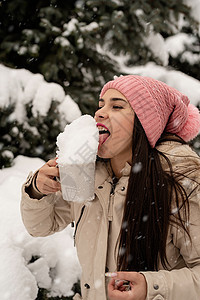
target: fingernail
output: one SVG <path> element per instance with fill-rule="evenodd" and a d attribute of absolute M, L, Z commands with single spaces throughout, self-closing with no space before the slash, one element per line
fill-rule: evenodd
<path fill-rule="evenodd" d="M 104 276 L 109 277 L 116 277 L 117 275 L 117 273 L 112 272 L 114 273 L 108 272 L 104 274 L 106 275 Z"/>

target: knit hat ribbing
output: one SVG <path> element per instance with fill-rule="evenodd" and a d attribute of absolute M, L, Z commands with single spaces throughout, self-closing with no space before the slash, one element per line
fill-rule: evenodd
<path fill-rule="evenodd" d="M 121 76 L 105 84 L 100 93 L 100 97 L 103 97 L 104 93 L 109 89 L 115 89 L 124 95 L 131 105 L 142 125 L 152 148 L 154 147 L 164 130 L 167 132 L 174 133 L 178 135 L 186 141 L 193 139 L 199 133 L 200 127 L 200 117 L 199 110 L 194 105 L 190 104 L 188 97 L 182 94 L 182 93 L 160 81 L 147 77 L 135 75 L 129 75 L 125 76 Z"/>

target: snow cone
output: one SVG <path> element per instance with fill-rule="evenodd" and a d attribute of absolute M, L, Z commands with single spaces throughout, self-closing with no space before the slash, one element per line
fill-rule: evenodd
<path fill-rule="evenodd" d="M 56 143 L 58 147 L 57 154 L 58 159 L 57 160 L 60 176 L 61 187 L 63 198 L 68 201 L 78 202 L 89 201 L 94 199 L 94 191 L 95 169 L 95 164 L 99 141 L 99 134 L 98 129 L 96 125 L 96 121 L 91 116 L 87 115 L 83 115 L 65 127 L 64 132 L 59 134 L 57 138 L 57 143 Z"/>

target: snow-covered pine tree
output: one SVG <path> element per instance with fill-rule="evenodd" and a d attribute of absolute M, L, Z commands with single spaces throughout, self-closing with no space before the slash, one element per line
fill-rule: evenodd
<path fill-rule="evenodd" d="M 100 36 L 96 36 L 99 30 L 99 24 L 92 22 L 93 18 L 86 19 L 81 13 L 82 4 L 80 8 L 76 1 L 54 1 L 48 0 L 44 1 L 8 0 L 1 2 L 0 11 L 0 18 L 1 22 L 0 33 L 0 58 L 2 62 L 8 66 L 27 69 L 34 73 L 42 73 L 44 77 L 47 81 L 52 81 L 61 84 L 66 91 L 78 102 L 83 113 L 90 111 L 94 111 L 96 107 L 94 100 L 104 80 L 112 77 L 116 71 L 114 65 L 106 55 L 102 56 L 96 49 L 96 43 L 101 40 Z M 94 16 L 93 7 L 91 10 Z"/>
<path fill-rule="evenodd" d="M 14 157 L 20 154 L 33 157 L 39 157 L 46 160 L 55 156 L 55 144 L 57 135 L 63 130 L 65 125 L 72 122 L 73 120 L 81 115 L 78 105 L 73 101 L 69 95 L 65 95 L 63 88 L 59 85 L 55 83 L 47 83 L 41 74 L 32 74 L 30 71 L 22 69 L 18 70 L 8 68 L 2 65 L 0 65 L 0 116 L 0 126 L 1 130 L 0 141 L 0 168 L 7 167 L 11 165 Z"/>
<path fill-rule="evenodd" d="M 177 15 L 177 27 L 173 29 L 173 31 L 166 39 L 166 45 L 169 51 L 169 65 L 176 69 L 185 73 L 199 80 L 200 80 L 199 68 L 200 60 L 200 2 L 195 0 L 184 0 L 184 3 L 190 7 L 190 17 L 187 19 L 185 19 L 183 14 Z"/>

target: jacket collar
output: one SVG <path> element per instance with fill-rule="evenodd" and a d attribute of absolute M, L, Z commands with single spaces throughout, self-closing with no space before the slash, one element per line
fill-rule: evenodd
<path fill-rule="evenodd" d="M 95 183 L 95 189 L 99 186 L 103 184 L 106 181 L 111 182 L 113 177 L 113 174 L 112 169 L 110 163 L 110 161 L 105 162 L 99 161 L 97 163 L 96 161 L 96 166 Z M 127 161 L 124 167 L 121 172 L 122 173 L 122 177 L 126 177 L 130 175 L 131 170 L 131 166 Z"/>
<path fill-rule="evenodd" d="M 124 176 L 127 177 L 125 176 L 130 176 L 131 168 L 131 166 L 127 161 L 124 167 L 121 172 L 123 177 Z"/>

